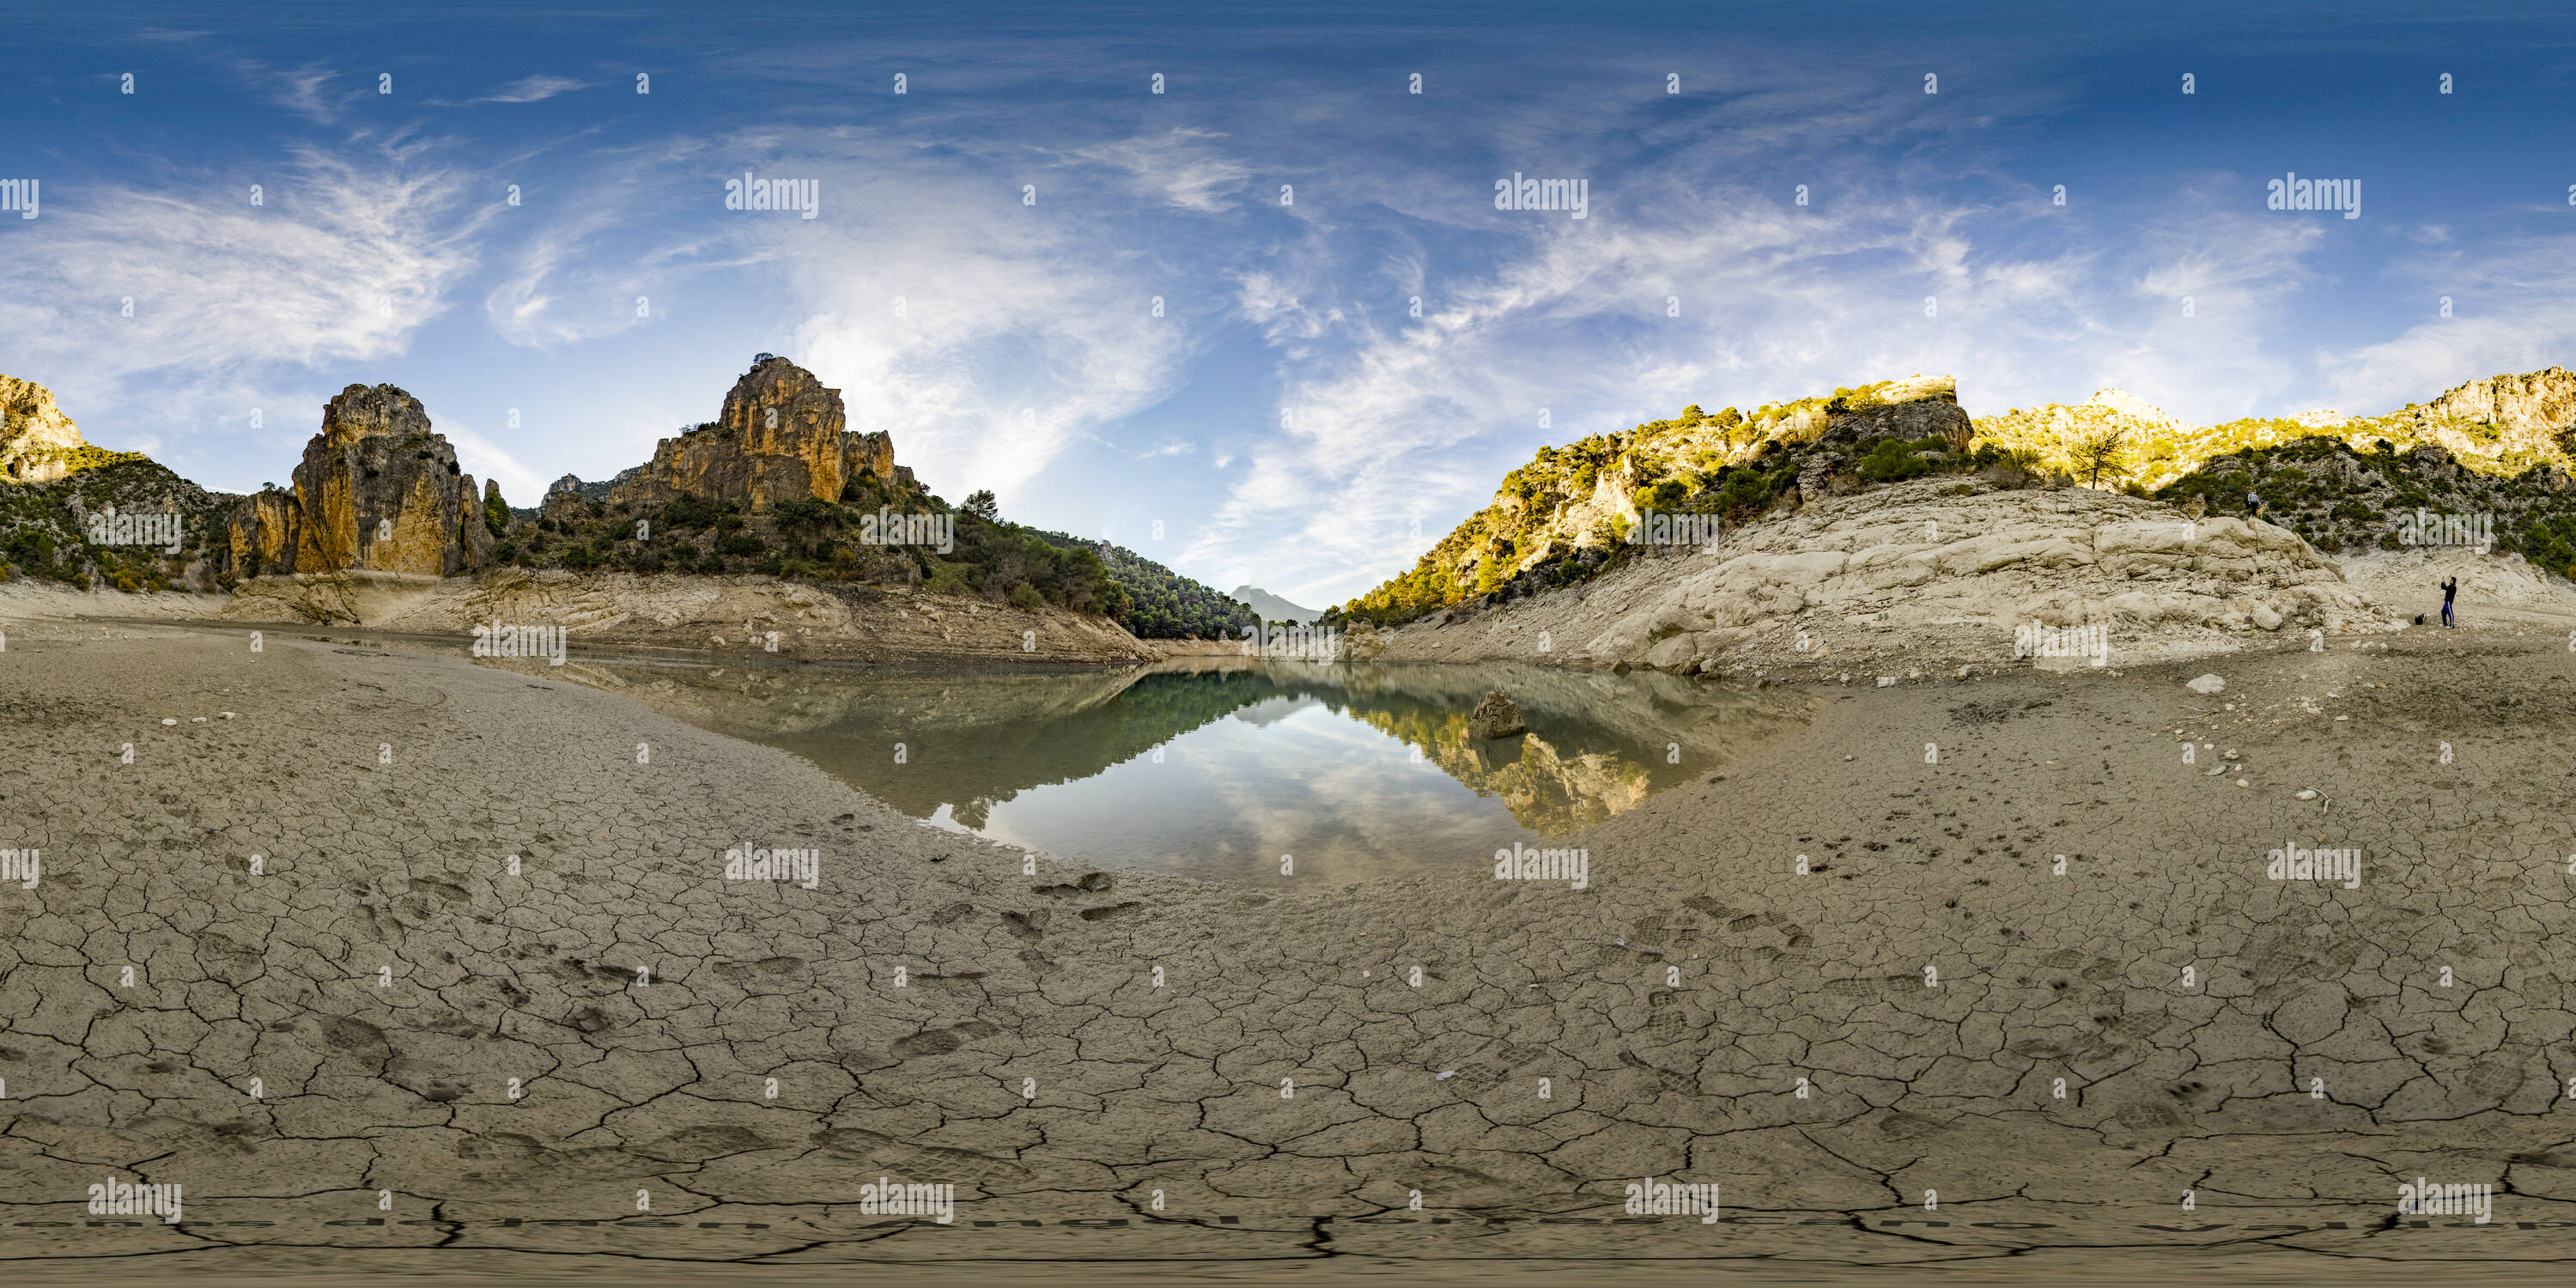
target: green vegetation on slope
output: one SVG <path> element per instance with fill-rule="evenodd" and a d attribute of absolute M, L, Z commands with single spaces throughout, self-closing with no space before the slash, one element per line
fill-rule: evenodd
<path fill-rule="evenodd" d="M 2249 490 L 2263 498 L 2267 517 L 2329 554 L 2402 549 L 2400 521 L 2418 513 L 2488 517 L 2497 551 L 2520 554 L 2544 570 L 2576 578 L 2576 489 L 2565 470 L 2543 464 L 2506 478 L 2468 470 L 2443 449 L 2428 445 L 2402 451 L 2389 439 L 2374 440 L 2359 451 L 2339 438 L 2322 437 L 2215 458 L 2154 494 L 2177 505 L 2198 499 L 2213 513 L 2240 513 Z"/>
<path fill-rule="evenodd" d="M 892 484 L 865 473 L 850 482 L 837 502 L 798 497 L 755 515 L 734 504 L 712 505 L 687 496 L 658 507 L 557 494 L 534 519 L 515 519 L 494 554 L 498 563 L 581 571 L 619 569 L 635 572 L 757 573 L 827 583 L 891 584 L 1033 608 L 1043 604 L 1116 617 L 1127 607 L 1127 597 L 1092 550 L 1060 548 L 1025 528 L 953 507 L 921 486 Z M 953 544 L 945 554 L 932 545 L 875 543 L 864 540 L 863 518 L 883 510 L 893 513 L 954 516 Z"/>
<path fill-rule="evenodd" d="M 1508 473 L 1493 500 L 1442 538 L 1409 570 L 1331 611 L 1326 619 L 1398 624 L 1476 598 L 1504 599 L 1592 578 L 1634 556 L 1639 547 L 1624 543 L 1638 513 L 1714 515 L 1730 525 L 1750 521 L 1783 501 L 1813 457 L 1827 456 L 1848 475 L 1873 484 L 1993 463 L 1993 457 L 1969 457 L 1963 416 L 1955 433 L 1918 437 L 1894 427 L 1908 422 L 1888 414 L 1901 405 L 1922 406 L 1901 381 L 1883 381 L 1820 396 L 1764 405 L 1748 416 L 1728 407 L 1712 415 L 1692 405 L 1675 417 L 1538 451 L 1531 462 Z M 1827 443 L 1837 432 L 1850 441 Z"/>
<path fill-rule="evenodd" d="M 234 498 L 209 493 L 137 453 L 103 453 L 118 458 L 47 483 L 0 485 L 0 580 L 19 575 L 85 589 L 99 584 L 126 591 L 184 589 L 187 565 L 228 541 L 225 506 Z M 84 517 L 111 509 L 126 515 L 175 513 L 181 516 L 181 549 L 175 556 L 156 546 L 91 544 Z"/>
<path fill-rule="evenodd" d="M 1138 638 L 1242 639 L 1246 629 L 1260 625 L 1258 614 L 1240 602 L 1124 548 L 1060 533 L 1031 530 L 1037 538 L 1066 549 L 1085 549 L 1093 552 L 1130 599 L 1130 608 L 1120 620 Z"/>

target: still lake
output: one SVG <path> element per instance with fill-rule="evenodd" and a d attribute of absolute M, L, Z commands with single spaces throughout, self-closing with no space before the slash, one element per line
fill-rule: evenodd
<path fill-rule="evenodd" d="M 1718 770 L 1804 725 L 1810 710 L 1802 698 L 1650 672 L 1619 674 L 1502 664 L 1331 664 L 1233 658 L 1183 658 L 1143 667 L 1039 671 L 931 671 L 821 665 L 749 668 L 578 658 L 556 675 L 610 689 L 703 728 L 789 751 L 915 818 L 1076 862 L 1259 884 L 1284 884 L 1282 858 L 1293 859 L 1294 877 L 1341 882 L 1435 871 L 1491 870 L 1495 850 L 1566 834 L 1635 807 L 1657 792 Z M 1519 704 L 1529 732 L 1485 741 L 1467 736 L 1468 714 L 1489 690 Z"/>

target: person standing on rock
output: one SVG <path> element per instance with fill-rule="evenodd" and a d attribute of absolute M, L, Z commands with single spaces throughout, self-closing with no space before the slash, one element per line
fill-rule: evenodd
<path fill-rule="evenodd" d="M 2246 496 L 2247 519 L 2251 520 L 2259 517 L 2262 504 L 2260 496 L 2250 489 Z"/>
<path fill-rule="evenodd" d="M 2444 595 L 2444 599 L 2441 612 L 2442 624 L 2447 628 L 2454 627 L 2454 600 L 2456 593 L 2456 576 L 2444 579 L 2441 585 Z"/>

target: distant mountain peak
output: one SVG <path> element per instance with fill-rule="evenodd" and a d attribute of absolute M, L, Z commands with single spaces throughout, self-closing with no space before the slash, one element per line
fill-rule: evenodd
<path fill-rule="evenodd" d="M 1264 621 L 1290 621 L 1309 624 L 1321 616 L 1320 610 L 1305 608 L 1261 588 L 1247 584 L 1236 587 L 1229 597 L 1254 609 Z"/>

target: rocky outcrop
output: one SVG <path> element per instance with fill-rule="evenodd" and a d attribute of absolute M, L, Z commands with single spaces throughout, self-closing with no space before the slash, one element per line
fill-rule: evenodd
<path fill-rule="evenodd" d="M 2533 373 L 2502 375 L 2461 384 L 2424 406 L 2406 409 L 2420 420 L 2432 421 L 2453 418 L 2534 434 L 2550 435 L 2576 426 L 2576 374 L 2555 366 Z"/>
<path fill-rule="evenodd" d="M 31 381 L 0 375 L 0 482 L 39 483 L 55 481 L 81 470 L 120 461 L 145 459 L 138 453 L 110 452 L 88 444 L 73 421 L 59 409 L 49 389 Z"/>
<path fill-rule="evenodd" d="M 1483 740 L 1505 737 L 1526 732 L 1527 726 L 1519 708 L 1498 691 L 1488 691 L 1469 715 L 1467 725 L 1467 734 L 1470 739 Z"/>
<path fill-rule="evenodd" d="M 1837 398 L 1823 409 L 1822 427 L 1801 453 L 1794 498 L 1801 504 L 1852 491 L 1859 482 L 1853 473 L 1871 443 L 1892 438 L 1913 441 L 1939 439 L 1964 452 L 1975 431 L 1972 420 L 1957 402 L 1953 377 L 1918 375 L 1872 388 L 1866 397 Z"/>
<path fill-rule="evenodd" d="M 325 406 L 322 430 L 308 443 L 291 492 L 268 490 L 245 499 L 234 508 L 228 545 L 235 575 L 372 573 L 435 578 L 468 571 L 488 564 L 495 540 L 483 520 L 475 481 L 460 470 L 452 445 L 434 430 L 420 400 L 392 385 L 351 385 Z"/>
<path fill-rule="evenodd" d="M 290 491 L 266 489 L 243 499 L 228 518 L 229 567 L 239 576 L 252 577 L 291 570 L 294 533 L 295 499 Z"/>
<path fill-rule="evenodd" d="M 889 433 L 851 433 L 839 390 L 822 385 L 814 375 L 787 359 L 765 355 L 726 395 L 719 420 L 657 443 L 653 460 L 611 491 L 610 500 L 659 505 L 686 495 L 707 502 L 733 502 L 758 512 L 796 497 L 838 501 L 849 482 L 868 474 L 890 485 L 910 483 L 910 471 L 896 467 Z"/>

